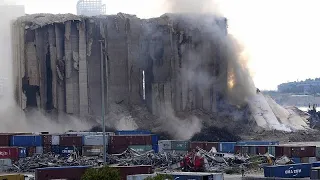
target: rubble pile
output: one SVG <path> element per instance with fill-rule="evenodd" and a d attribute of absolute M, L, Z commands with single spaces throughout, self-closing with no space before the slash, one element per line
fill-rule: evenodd
<path fill-rule="evenodd" d="M 153 150 L 143 153 L 138 152 L 129 148 L 120 154 L 107 154 L 107 164 L 114 166 L 122 166 L 145 165 L 151 165 L 158 171 L 177 171 L 175 170 L 191 171 L 183 167 L 181 163 L 186 155 L 175 152 L 154 153 Z M 75 154 L 65 157 L 50 153 L 46 154 L 36 155 L 22 159 L 14 163 L 12 167 L 5 170 L 7 172 L 14 172 L 19 173 L 34 172 L 36 168 L 54 167 L 73 166 L 87 166 L 98 167 L 103 164 L 103 160 L 102 156 L 88 157 L 82 156 L 78 156 Z M 204 171 L 215 172 L 228 172 L 232 171 L 239 172 L 243 168 L 253 168 L 252 164 L 256 164 L 258 162 L 260 164 L 266 163 L 266 156 L 256 156 L 259 158 L 254 158 L 247 156 L 240 156 L 231 154 L 219 153 L 212 151 L 208 152 L 198 147 L 198 152 L 193 155 L 199 156 L 204 158 Z"/>

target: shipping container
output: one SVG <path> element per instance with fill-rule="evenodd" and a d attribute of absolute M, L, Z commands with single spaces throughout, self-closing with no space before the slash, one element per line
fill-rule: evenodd
<path fill-rule="evenodd" d="M 27 156 L 27 148 L 23 147 L 19 147 L 18 149 L 19 153 L 18 157 L 19 155 L 19 158 L 26 158 Z"/>
<path fill-rule="evenodd" d="M 80 156 L 82 153 L 82 147 L 65 146 L 60 146 L 59 154 L 62 156 L 67 156 L 75 152 L 79 153 Z"/>
<path fill-rule="evenodd" d="M 60 142 L 59 142 L 60 144 L 58 145 L 63 146 L 82 146 L 83 144 L 83 137 L 81 136 L 60 136 Z"/>
<path fill-rule="evenodd" d="M 300 163 L 301 163 L 301 158 L 297 157 L 295 157 L 291 158 L 292 161 L 297 164 Z"/>
<path fill-rule="evenodd" d="M 187 151 L 189 148 L 189 141 L 182 141 L 174 140 L 171 142 L 171 146 L 172 150 L 185 151 Z"/>
<path fill-rule="evenodd" d="M 10 142 L 11 136 L 10 134 L 0 134 L 0 146 L 10 146 Z"/>
<path fill-rule="evenodd" d="M 59 167 L 43 168 L 39 168 L 35 170 L 35 180 L 45 180 L 60 179 L 81 180 L 82 175 L 83 175 L 88 168 L 90 168 L 90 166 L 75 166 L 71 167 Z"/>
<path fill-rule="evenodd" d="M 252 146 L 250 145 L 258 146 L 262 146 L 275 145 L 279 145 L 279 141 L 240 141 L 236 143 L 238 144 L 236 145 L 245 146 Z"/>
<path fill-rule="evenodd" d="M 60 145 L 60 136 L 58 135 L 52 135 L 52 141 L 51 141 L 53 146 Z"/>
<path fill-rule="evenodd" d="M 266 177 L 270 177 L 289 178 L 301 178 L 310 177 L 311 165 L 311 164 L 307 163 L 309 164 L 293 164 L 289 165 L 273 166 L 268 166 L 264 167 L 264 176 Z"/>
<path fill-rule="evenodd" d="M 162 140 L 158 141 L 158 144 L 159 152 L 163 152 L 165 150 L 171 150 L 172 149 L 172 145 L 170 140 Z"/>
<path fill-rule="evenodd" d="M 103 135 L 103 132 L 67 132 L 63 135 L 72 135 L 77 136 L 92 135 Z M 116 134 L 113 132 L 106 132 L 106 134 L 105 132 L 106 136 L 111 136 Z"/>
<path fill-rule="evenodd" d="M 35 153 L 36 155 L 36 147 L 27 147 L 27 156 L 30 157 L 32 157 Z"/>
<path fill-rule="evenodd" d="M 0 159 L 0 167 L 4 167 L 2 166 L 8 167 L 12 167 L 12 160 L 10 159 Z"/>
<path fill-rule="evenodd" d="M 127 180 L 143 180 L 150 177 L 151 178 L 156 176 L 156 174 L 137 174 L 135 175 L 129 175 L 127 176 Z"/>
<path fill-rule="evenodd" d="M 3 174 L 5 175 L 0 175 L 0 180 L 25 180 L 25 179 L 24 175 L 18 174 L 6 174 L 8 175 Z"/>
<path fill-rule="evenodd" d="M 320 167 L 320 161 L 312 163 L 312 167 Z"/>
<path fill-rule="evenodd" d="M 52 152 L 52 146 L 50 145 L 44 145 L 43 148 L 43 153 L 46 154 Z"/>
<path fill-rule="evenodd" d="M 16 136 L 11 136 L 10 145 L 13 146 L 32 147 L 30 146 L 42 146 L 42 136 L 32 135 L 18 135 Z"/>
<path fill-rule="evenodd" d="M 173 176 L 174 179 L 185 180 L 209 180 L 207 179 L 214 180 L 224 180 L 224 176 L 223 173 L 209 173 L 191 172 L 172 172 L 170 173 L 158 173 L 161 174 L 165 174 Z"/>
<path fill-rule="evenodd" d="M 128 175 L 143 174 L 153 174 L 153 171 L 152 166 L 147 165 L 143 165 L 139 166 L 110 166 L 119 170 L 121 176 L 121 180 L 126 180 Z"/>
<path fill-rule="evenodd" d="M 157 152 L 158 154 L 159 150 L 158 144 L 154 144 L 153 146 L 152 144 L 152 148 L 156 154 Z"/>
<path fill-rule="evenodd" d="M 275 156 L 275 148 L 277 147 L 273 146 L 268 146 L 267 152 L 271 155 Z"/>
<path fill-rule="evenodd" d="M 38 146 L 37 148 L 36 146 L 36 150 L 35 154 L 43 154 L 43 150 L 44 151 L 42 146 Z"/>
<path fill-rule="evenodd" d="M 320 168 L 318 167 L 313 168 L 311 169 L 310 178 L 312 180 L 319 180 L 320 178 Z"/>
<path fill-rule="evenodd" d="M 319 158 L 320 158 L 320 147 L 316 147 L 316 157 Z"/>
<path fill-rule="evenodd" d="M 220 142 L 219 145 L 219 150 L 217 151 L 224 153 L 234 153 L 236 144 L 236 142 Z"/>
<path fill-rule="evenodd" d="M 278 157 L 286 156 L 288 157 L 292 157 L 291 147 L 283 146 L 276 146 L 275 149 L 275 156 Z"/>
<path fill-rule="evenodd" d="M 110 136 L 110 145 L 116 146 L 120 146 L 127 145 L 127 146 L 132 145 L 152 145 L 152 136 L 150 135 L 132 135 L 128 136 L 122 135 L 118 135 L 114 136 Z"/>
<path fill-rule="evenodd" d="M 205 142 L 190 142 L 190 146 L 189 144 L 190 147 L 189 151 L 191 152 L 198 149 L 196 148 L 198 147 L 202 149 L 205 149 Z"/>
<path fill-rule="evenodd" d="M 120 145 L 116 146 L 112 145 L 109 145 L 108 148 L 108 153 L 111 154 L 120 154 L 124 152 L 124 151 L 128 149 L 128 145 Z"/>
<path fill-rule="evenodd" d="M 82 149 L 82 155 L 85 156 L 98 156 L 103 153 L 103 146 L 83 146 Z"/>
<path fill-rule="evenodd" d="M 51 148 L 51 152 L 55 154 L 60 154 L 60 146 L 52 146 Z"/>
<path fill-rule="evenodd" d="M 157 134 L 153 134 L 151 135 L 152 137 L 152 145 L 157 145 L 159 140 L 159 136 Z"/>
<path fill-rule="evenodd" d="M 0 159 L 8 159 L 17 160 L 19 156 L 19 149 L 16 147 L 0 147 Z"/>
<path fill-rule="evenodd" d="M 117 131 L 116 130 L 115 135 L 139 135 L 137 134 L 144 135 L 148 135 L 152 134 L 151 131 L 145 130 L 120 130 L 122 131 Z"/>
<path fill-rule="evenodd" d="M 43 143 L 43 145 L 52 145 L 52 135 L 49 135 L 45 134 L 47 135 L 42 135 Z"/>
<path fill-rule="evenodd" d="M 134 151 L 138 151 L 136 152 L 142 153 L 152 150 L 152 145 L 130 145 L 129 148 L 133 149 Z"/>
<path fill-rule="evenodd" d="M 217 142 L 204 142 L 204 150 L 209 151 L 214 147 L 216 150 L 217 152 L 219 148 L 219 143 Z"/>
<path fill-rule="evenodd" d="M 316 155 L 316 146 L 304 146 L 302 147 L 291 147 L 291 156 L 294 157 L 315 157 Z"/>
<path fill-rule="evenodd" d="M 99 146 L 103 145 L 103 135 L 84 135 L 83 138 L 83 145 L 86 146 Z M 108 145 L 109 140 L 109 136 L 106 135 L 105 137 L 106 139 L 106 145 Z"/>

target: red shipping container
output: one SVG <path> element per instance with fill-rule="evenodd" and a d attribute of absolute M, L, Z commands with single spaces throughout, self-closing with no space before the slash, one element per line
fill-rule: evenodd
<path fill-rule="evenodd" d="M 257 154 L 261 154 L 262 155 L 267 153 L 268 149 L 268 147 L 266 146 L 258 146 L 258 150 Z"/>
<path fill-rule="evenodd" d="M 126 146 L 133 145 L 152 145 L 152 136 L 150 135 L 135 135 L 131 136 L 123 135 L 117 135 L 115 136 L 110 136 L 110 145 L 119 146 L 128 145 Z M 61 141 L 60 142 L 61 144 Z"/>
<path fill-rule="evenodd" d="M 204 145 L 204 150 L 209 151 L 212 149 L 213 146 L 218 152 L 219 143 L 213 142 L 205 142 Z"/>
<path fill-rule="evenodd" d="M 52 152 L 52 146 L 50 145 L 44 145 L 43 148 L 43 153 L 46 154 Z"/>
<path fill-rule="evenodd" d="M 42 135 L 43 143 L 43 145 L 52 145 L 52 135 Z"/>
<path fill-rule="evenodd" d="M 111 166 L 114 168 L 118 169 L 120 172 L 121 178 L 122 180 L 126 180 L 128 175 L 145 174 L 151 174 L 153 173 L 152 166 L 147 165 L 143 166 L 143 165 L 141 166 Z"/>
<path fill-rule="evenodd" d="M 292 157 L 291 151 L 291 147 L 287 146 L 276 146 L 275 149 L 275 156 L 278 157 L 284 156 L 291 157 Z"/>
<path fill-rule="evenodd" d="M 82 176 L 88 168 L 89 167 L 85 167 L 79 166 L 77 167 L 64 167 L 48 168 L 44 168 L 36 169 L 35 172 L 35 179 L 38 180 L 44 180 L 61 179 L 80 180 Z"/>
<path fill-rule="evenodd" d="M 36 147 L 27 147 L 27 155 L 28 157 L 32 157 L 36 152 Z"/>
<path fill-rule="evenodd" d="M 120 145 L 116 146 L 113 145 L 109 146 L 108 151 L 109 154 L 120 154 L 124 152 L 128 147 L 128 145 Z"/>
<path fill-rule="evenodd" d="M 11 135 L 9 134 L 0 134 L 0 146 L 10 146 L 10 139 Z"/>
<path fill-rule="evenodd" d="M 60 136 L 60 146 L 82 146 L 83 144 L 83 137 L 81 136 Z"/>
<path fill-rule="evenodd" d="M 299 158 L 308 157 L 315 157 L 316 155 L 316 146 L 305 146 L 301 147 L 291 147 L 291 153 L 292 157 L 301 157 Z"/>
<path fill-rule="evenodd" d="M 235 146 L 235 154 L 241 154 L 241 146 Z"/>
<path fill-rule="evenodd" d="M 8 159 L 17 160 L 19 157 L 19 149 L 16 147 L 0 147 L 0 159 Z"/>
<path fill-rule="evenodd" d="M 202 149 L 204 149 L 205 146 L 203 145 L 206 143 L 202 142 L 190 142 L 190 151 L 196 150 L 197 146 L 198 147 Z"/>

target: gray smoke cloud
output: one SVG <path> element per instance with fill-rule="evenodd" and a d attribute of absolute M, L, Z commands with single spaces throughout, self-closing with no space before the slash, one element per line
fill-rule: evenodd
<path fill-rule="evenodd" d="M 225 95 L 229 103 L 236 105 L 242 105 L 247 104 L 248 99 L 255 93 L 255 88 L 246 63 L 247 61 L 243 53 L 244 48 L 236 39 L 221 28 L 221 18 L 223 13 L 218 9 L 218 4 L 211 0 L 165 0 L 165 11 L 170 13 L 164 15 L 174 22 L 178 22 L 182 29 L 186 29 L 187 33 L 192 36 L 192 41 L 196 43 L 198 42 L 202 44 L 200 48 L 190 48 L 182 47 L 184 58 L 187 63 L 186 67 L 182 67 L 181 77 L 184 82 L 198 87 L 198 91 L 203 94 L 208 89 L 213 86 L 215 91 Z M 163 127 L 172 135 L 177 139 L 187 139 L 191 137 L 196 133 L 201 131 L 202 125 L 202 120 L 193 116 L 186 119 L 182 119 L 177 117 L 171 108 L 167 107 L 164 111 L 166 118 L 163 122 Z M 215 65 L 218 69 L 203 68 L 205 61 L 209 65 L 213 59 L 217 59 L 218 55 L 220 60 Z"/>
<path fill-rule="evenodd" d="M 215 89 L 221 92 L 227 92 L 226 94 L 231 104 L 240 105 L 247 103 L 248 98 L 254 94 L 255 90 L 254 84 L 247 65 L 247 57 L 243 56 L 244 47 L 235 37 L 230 34 L 227 34 L 216 22 L 217 18 L 223 17 L 223 12 L 220 11 L 218 3 L 213 0 L 203 0 L 199 1 L 195 0 L 166 0 L 165 3 L 167 12 L 183 14 L 178 16 L 168 16 L 174 19 L 179 19 L 185 22 L 190 29 L 197 29 L 207 36 L 196 37 L 198 41 L 207 42 L 207 45 L 203 47 L 204 49 L 197 51 L 192 50 L 188 52 L 189 65 L 188 69 L 184 69 L 184 77 L 187 77 L 188 82 L 195 83 L 203 87 L 210 86 L 214 84 L 217 85 Z M 220 59 L 223 59 L 219 62 L 219 74 L 216 78 L 211 75 L 213 70 L 203 71 L 198 72 L 199 63 L 199 59 L 207 58 L 216 49 L 212 49 L 214 43 L 218 43 L 221 48 L 218 49 L 221 53 Z M 225 85 L 226 79 L 228 82 L 227 86 Z"/>

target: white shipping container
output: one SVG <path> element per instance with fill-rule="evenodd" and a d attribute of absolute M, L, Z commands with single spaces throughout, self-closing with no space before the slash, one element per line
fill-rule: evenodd
<path fill-rule="evenodd" d="M 60 139 L 59 135 L 52 135 L 52 145 L 60 145 Z"/>
<path fill-rule="evenodd" d="M 143 180 L 149 177 L 154 177 L 157 175 L 155 174 L 138 174 L 136 175 L 129 175 L 127 176 L 127 180 Z"/>
<path fill-rule="evenodd" d="M 42 146 L 38 146 L 37 148 L 36 146 L 36 154 L 43 154 L 43 147 Z"/>
<path fill-rule="evenodd" d="M 4 166 L 8 167 L 12 167 L 12 160 L 10 159 L 0 159 L 0 167 Z"/>
<path fill-rule="evenodd" d="M 317 162 L 317 158 L 315 157 L 309 157 L 309 162 L 307 163 L 312 163 Z"/>
<path fill-rule="evenodd" d="M 0 159 L 0 172 L 3 172 L 10 168 L 12 168 L 13 164 L 12 166 L 12 160 L 10 159 Z"/>
<path fill-rule="evenodd" d="M 170 140 L 162 140 L 158 141 L 158 144 L 159 152 L 163 152 L 165 150 L 171 150 L 172 148 L 172 141 Z"/>
<path fill-rule="evenodd" d="M 83 141 L 85 146 L 99 146 L 103 145 L 103 135 L 87 135 L 83 137 Z M 104 136 L 106 137 L 106 145 L 108 145 L 109 137 L 108 135 Z"/>

